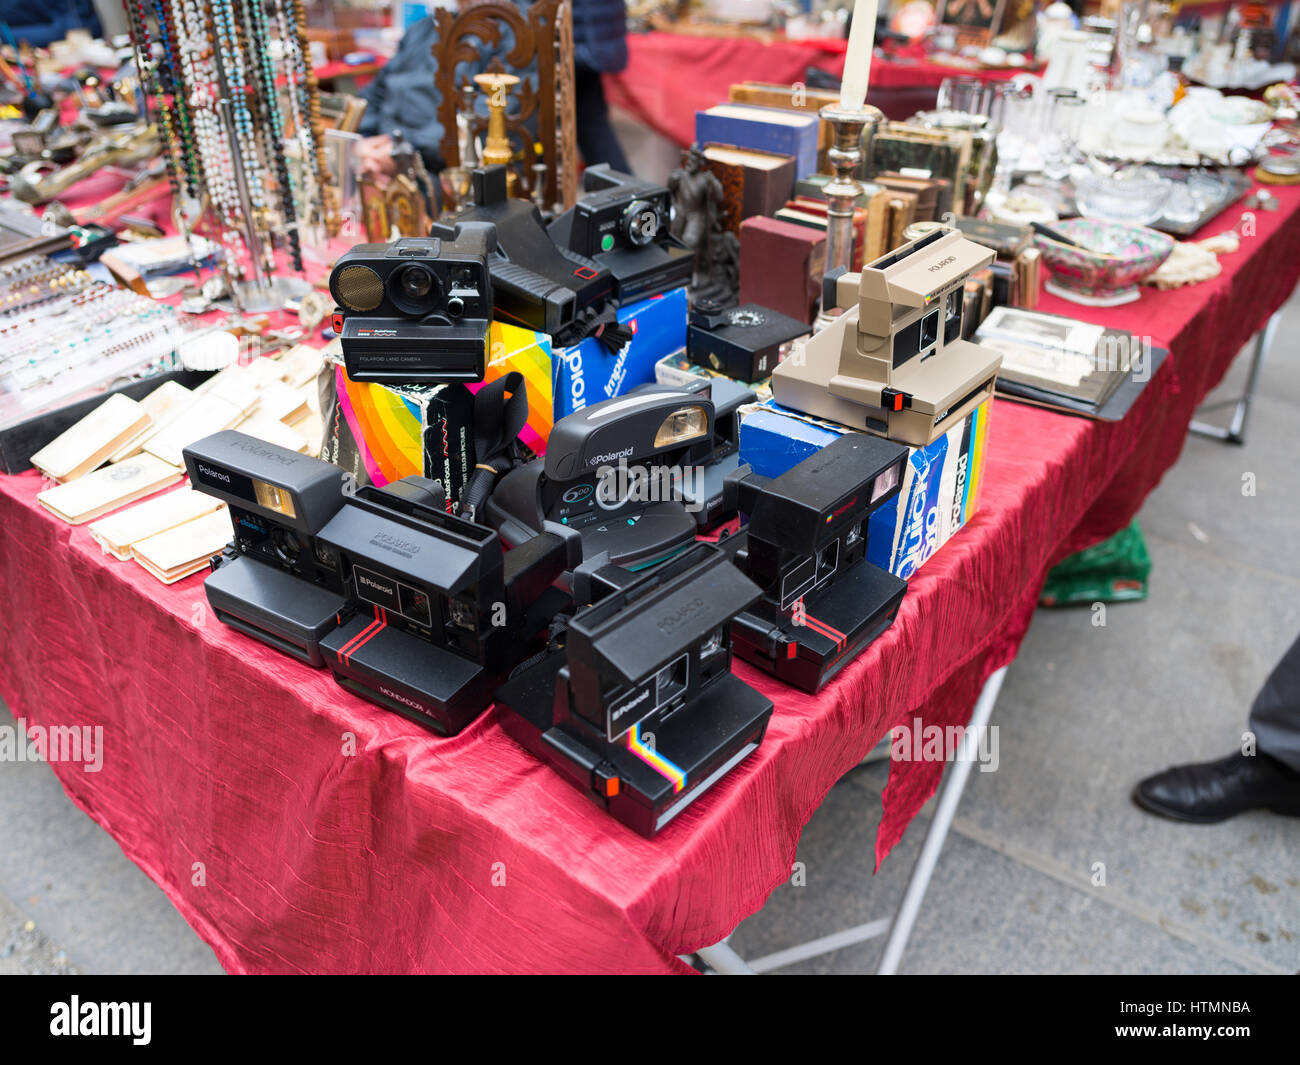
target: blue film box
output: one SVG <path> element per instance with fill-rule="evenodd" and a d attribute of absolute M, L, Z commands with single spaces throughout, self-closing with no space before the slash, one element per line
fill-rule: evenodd
<path fill-rule="evenodd" d="M 685 347 L 688 313 L 685 287 L 620 308 L 617 313 L 618 320 L 633 329 L 633 338 L 620 352 L 613 353 L 597 338 L 589 338 L 568 348 L 555 348 L 551 350 L 554 420 L 593 404 L 625 393 L 638 385 L 655 382 L 655 365 L 662 357 Z"/>

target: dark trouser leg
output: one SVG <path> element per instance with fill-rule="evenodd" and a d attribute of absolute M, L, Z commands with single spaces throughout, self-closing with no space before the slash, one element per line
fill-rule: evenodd
<path fill-rule="evenodd" d="M 1258 750 L 1276 759 L 1296 771 L 1300 772 L 1300 638 L 1298 638 L 1277 664 L 1254 701 L 1249 716 L 1249 726 L 1256 736 Z"/>
<path fill-rule="evenodd" d="M 628 164 L 610 122 L 600 73 L 577 65 L 575 73 L 576 137 L 583 161 L 588 166 L 606 162 L 615 170 L 627 172 Z"/>

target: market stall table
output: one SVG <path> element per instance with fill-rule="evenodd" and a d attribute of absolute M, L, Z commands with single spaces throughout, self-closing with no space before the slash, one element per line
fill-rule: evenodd
<path fill-rule="evenodd" d="M 730 85 L 750 80 L 789 85 L 807 83 L 810 65 L 838 78 L 843 73 L 845 40 L 776 40 L 769 43 L 749 37 L 701 37 L 655 31 L 628 36 L 628 67 L 603 79 L 608 101 L 683 148 L 694 140 L 694 114 L 728 99 Z M 984 69 L 943 65 L 917 56 L 876 57 L 871 64 L 868 102 L 879 107 L 890 118 L 903 118 L 933 105 L 936 91 L 946 77 L 971 76 L 987 80 L 1005 80 L 1020 72 L 1012 69 Z"/>
<path fill-rule="evenodd" d="M 98 774 L 66 762 L 52 766 L 69 795 L 156 881 L 231 972 L 366 971 L 686 971 L 678 956 L 719 941 L 788 877 L 801 830 L 832 785 L 898 723 L 966 723 L 985 680 L 1015 656 L 1051 563 L 1124 527 L 1179 453 L 1197 402 L 1219 381 L 1239 348 L 1288 297 L 1300 275 L 1300 190 L 1285 190 L 1217 279 L 1181 291 L 1145 291 L 1139 303 L 1106 312 L 1044 298 L 1043 308 L 1134 330 L 1173 351 L 1124 423 L 1101 424 L 995 400 L 979 512 L 915 577 L 895 624 L 817 697 L 787 689 L 738 662 L 736 672 L 771 696 L 777 708 L 760 749 L 650 842 L 631 833 L 507 738 L 491 710 L 455 738 L 442 739 L 344 692 L 330 679 L 217 623 L 207 606 L 199 576 L 165 589 L 135 565 L 103 557 L 83 527 L 69 528 L 36 506 L 40 476 L 0 477 L 0 584 L 4 597 L 0 694 L 31 726 L 104 726 L 104 762 Z M 943 763 L 911 762 L 892 766 L 876 848 L 882 860 L 938 783 Z M 1207 227 L 1206 235 L 1235 223 L 1239 208 Z"/>

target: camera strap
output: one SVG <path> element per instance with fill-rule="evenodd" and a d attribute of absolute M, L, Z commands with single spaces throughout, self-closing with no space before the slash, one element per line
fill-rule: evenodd
<path fill-rule="evenodd" d="M 461 515 L 473 521 L 491 494 L 499 477 L 521 463 L 519 435 L 527 422 L 528 406 L 526 383 L 522 373 L 514 371 L 481 386 L 474 398 L 474 414 L 475 467 L 467 483 L 461 505 Z"/>
<path fill-rule="evenodd" d="M 618 321 L 615 307 L 609 304 L 604 311 L 596 312 L 590 307 L 580 315 L 575 327 L 574 344 L 592 336 L 598 338 L 607 348 L 611 354 L 616 354 L 631 341 L 634 335 L 633 328 Z"/>

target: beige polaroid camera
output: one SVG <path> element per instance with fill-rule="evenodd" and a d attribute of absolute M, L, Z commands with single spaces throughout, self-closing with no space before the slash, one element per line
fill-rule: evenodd
<path fill-rule="evenodd" d="M 834 285 L 835 303 L 845 311 L 794 351 L 774 371 L 770 382 L 776 402 L 786 407 L 917 447 L 932 442 L 993 393 L 1001 354 L 962 339 L 963 287 L 969 275 L 993 262 L 994 252 L 946 228 L 912 241 L 865 266 L 860 274 L 844 273 L 825 282 Z"/>

